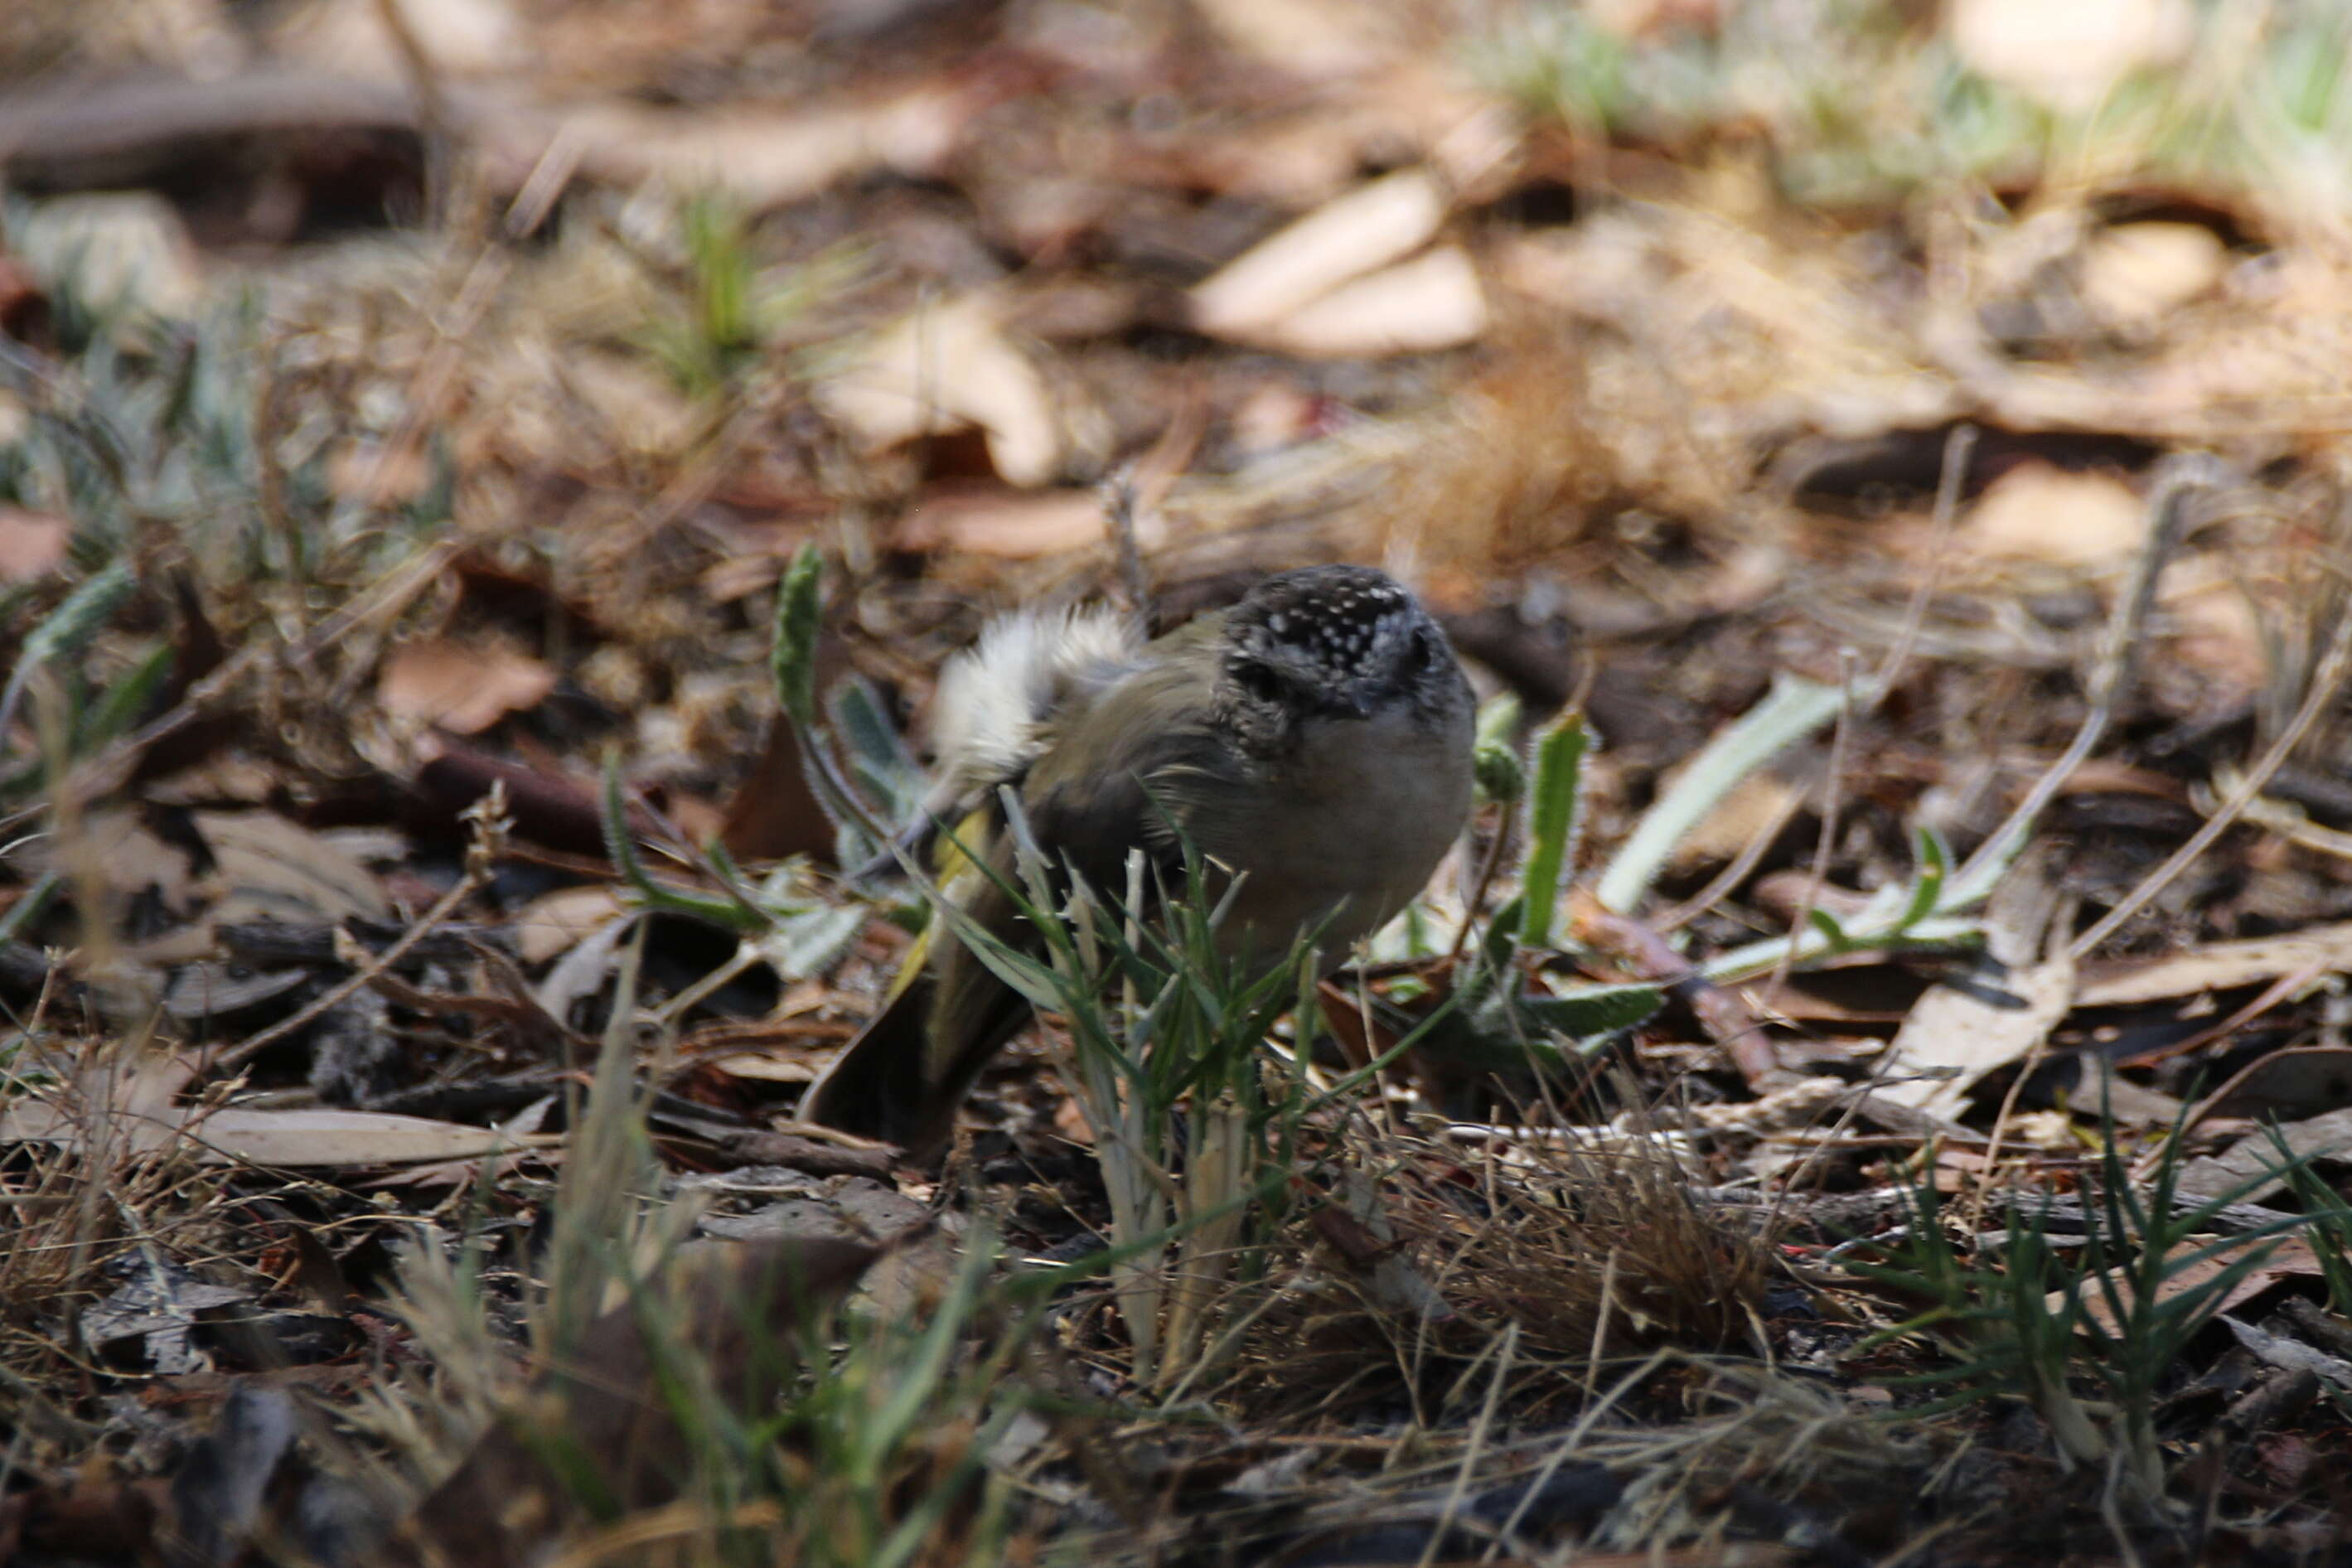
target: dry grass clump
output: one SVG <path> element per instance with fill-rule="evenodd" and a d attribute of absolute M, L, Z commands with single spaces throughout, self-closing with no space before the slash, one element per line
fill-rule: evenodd
<path fill-rule="evenodd" d="M 1703 423 L 1708 396 L 1669 369 L 1661 347 L 1603 323 L 1526 324 L 1448 375 L 1409 412 L 1321 443 L 1346 459 L 1346 484 L 1304 461 L 1275 472 L 1266 465 L 1236 488 L 1262 493 L 1244 510 L 1255 519 L 1318 507 L 1327 538 L 1352 541 L 1349 547 L 1480 581 L 1532 568 L 1583 574 L 1605 571 L 1622 554 L 1621 543 L 1665 525 L 1688 530 L 1699 547 L 1732 542 L 1717 537 L 1744 507 L 1738 495 L 1754 463 L 1733 430 Z"/>
<path fill-rule="evenodd" d="M 71 1331 L 80 1313 L 129 1281 L 120 1267 L 126 1255 L 144 1251 L 152 1268 L 163 1259 L 209 1255 L 224 1226 L 225 1172 L 198 1169 L 172 1154 L 110 1147 L 103 1138 L 78 1144 L 18 1143 L 0 1174 L 0 1364 L 28 1380 L 20 1394 L 50 1377 L 68 1375 L 89 1352 Z"/>
<path fill-rule="evenodd" d="M 1656 487 L 1643 482 L 1641 457 L 1611 441 L 1591 400 L 1585 334 L 1551 332 L 1527 336 L 1464 375 L 1439 406 L 1423 416 L 1407 458 L 1372 504 L 1376 528 L 1397 548 L 1444 565 L 1474 570 L 1549 563 L 1586 543 L 1610 513 L 1643 504 Z M 1684 498 L 1655 498 L 1668 508 Z"/>
<path fill-rule="evenodd" d="M 1363 1167 L 1388 1173 L 1381 1181 L 1345 1183 L 1348 1215 L 1320 1215 L 1312 1228 L 1326 1246 L 1311 1249 L 1268 1301 L 1224 1395 L 1272 1416 L 1377 1413 L 1402 1402 L 1431 1424 L 1462 1416 L 1505 1358 L 1513 1405 L 1529 1410 L 1561 1395 L 1585 1399 L 1623 1373 L 1625 1360 L 1664 1351 L 1704 1354 L 1746 1343 L 1770 1270 L 1768 1247 L 1748 1228 L 1715 1218 L 1690 1194 L 1686 1177 L 1667 1156 L 1639 1147 L 1606 1152 L 1579 1148 L 1468 1170 L 1450 1152 L 1424 1143 L 1383 1141 Z"/>
<path fill-rule="evenodd" d="M 1437 1187 L 1423 1189 L 1427 1205 L 1402 1216 L 1406 1226 L 1427 1226 L 1431 1244 L 1450 1247 L 1440 1287 L 1469 1319 L 1514 1325 L 1528 1349 L 1564 1357 L 1616 1357 L 1668 1345 L 1696 1351 L 1719 1351 L 1748 1337 L 1769 1271 L 1767 1247 L 1751 1230 L 1710 1214 L 1693 1194 L 1688 1173 L 1656 1150 L 1634 1144 L 1609 1151 L 1574 1146 L 1540 1153 L 1533 1165 L 1515 1171 L 1491 1164 L 1480 1176 L 1481 1218 L 1465 1214 L 1458 1197 Z"/>

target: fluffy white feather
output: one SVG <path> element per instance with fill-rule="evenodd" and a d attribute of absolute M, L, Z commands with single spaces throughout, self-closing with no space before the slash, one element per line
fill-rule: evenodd
<path fill-rule="evenodd" d="M 1013 613 L 990 624 L 973 647 L 952 658 L 941 671 L 933 708 L 933 735 L 941 784 L 964 799 L 1021 773 L 1049 742 L 1055 718 L 1076 694 L 1108 684 L 1129 668 L 1144 640 L 1131 618 L 1106 605 Z"/>

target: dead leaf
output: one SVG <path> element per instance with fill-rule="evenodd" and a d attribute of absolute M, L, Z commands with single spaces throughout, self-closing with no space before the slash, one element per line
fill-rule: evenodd
<path fill-rule="evenodd" d="M 839 1048 L 836 1039 L 813 1047 L 808 1059 L 766 1051 L 744 1051 L 706 1058 L 702 1065 L 739 1079 L 778 1083 L 807 1083 L 815 1081 L 824 1060 Z"/>
<path fill-rule="evenodd" d="M 855 1147 L 845 1143 L 764 1130 L 746 1129 L 720 1141 L 727 1153 L 747 1165 L 774 1166 L 816 1176 L 858 1175 L 879 1182 L 887 1182 L 894 1161 L 886 1148 Z"/>
<path fill-rule="evenodd" d="M 204 1163 L 247 1163 L 296 1167 L 341 1168 L 460 1157 L 499 1149 L 561 1143 L 562 1138 L 506 1137 L 499 1131 L 389 1113 L 305 1109 L 273 1110 L 233 1107 L 207 1110 L 176 1103 L 201 1064 L 194 1054 L 121 1051 L 47 1083 L 31 1082 L 0 1116 L 0 1143 L 34 1142 L 106 1152 L 110 1155 L 161 1152 L 184 1142 Z"/>
<path fill-rule="evenodd" d="M 339 499 L 378 509 L 412 503 L 426 493 L 435 478 L 431 454 L 421 442 L 409 442 L 394 448 L 373 440 L 355 439 L 339 445 L 325 465 L 326 486 Z"/>
<path fill-rule="evenodd" d="M 72 535 L 72 523 L 66 518 L 0 506 L 0 583 L 28 583 L 54 572 L 65 560 Z"/>
<path fill-rule="evenodd" d="M 225 751 L 206 757 L 191 766 L 151 779 L 143 787 L 142 798 L 149 803 L 167 805 L 259 806 L 286 783 L 281 770 L 246 752 Z"/>
<path fill-rule="evenodd" d="M 1294 77 L 1309 79 L 1349 77 L 1372 69 L 1398 56 L 1400 40 L 1381 37 L 1378 13 L 1348 0 L 1195 0 L 1195 10 L 1226 47 Z"/>
<path fill-rule="evenodd" d="M 584 886 L 554 890 L 533 900 L 516 914 L 512 926 L 518 955 L 524 964 L 535 966 L 554 959 L 626 911 L 615 890 L 604 886 Z"/>
<path fill-rule="evenodd" d="M 289 995 L 310 984 L 310 975 L 299 969 L 254 971 L 247 966 L 198 960 L 182 966 L 173 975 L 162 1001 L 165 1013 L 186 1023 L 226 1019 Z"/>
<path fill-rule="evenodd" d="M 2269 1130 L 2258 1131 L 2242 1138 L 2221 1154 L 2191 1160 L 2180 1169 L 2178 1190 L 2197 1198 L 2216 1199 L 2225 1196 L 2238 1204 L 2261 1204 L 2286 1188 L 2284 1177 L 2270 1173 L 2292 1159 L 2338 1164 L 2352 1163 L 2352 1110 L 2339 1110 L 2275 1128 L 2277 1137 L 2285 1143 L 2284 1155 Z"/>
<path fill-rule="evenodd" d="M 805 979 L 792 986 L 769 1016 L 754 1019 L 716 1019 L 697 1026 L 680 1043 L 680 1054 L 693 1060 L 697 1068 L 743 1079 L 781 1083 L 814 1082 L 822 1068 L 856 1031 L 857 1026 L 844 1018 L 818 1019 L 804 1016 L 836 1005 L 836 996 L 821 982 Z"/>
<path fill-rule="evenodd" d="M 389 973 L 375 973 L 369 980 L 369 988 L 392 1004 L 422 1015 L 478 1019 L 499 1025 L 520 1047 L 536 1057 L 551 1058 L 593 1047 L 541 1010 L 519 966 L 503 952 L 478 942 L 475 947 L 482 978 L 472 987 L 450 992 L 415 985 Z"/>
<path fill-rule="evenodd" d="M 2098 1077 L 2095 1082 L 2078 1082 L 2071 1102 L 2075 1110 L 2110 1121 L 2121 1127 L 2167 1131 L 2180 1124 L 2188 1106 L 2179 1098 L 2137 1083 L 2132 1079 L 2110 1073 Z M 2053 1142 L 2042 1146 L 2054 1150 L 2063 1147 L 2080 1150 L 2073 1113 L 2053 1111 L 2064 1127 L 2064 1142 Z"/>
<path fill-rule="evenodd" d="M 2227 264 L 2227 250 L 2219 235 L 2201 224 L 2152 221 L 2116 225 L 2095 236 L 2084 255 L 2081 290 L 2086 305 L 2109 321 L 2123 326 L 2152 325 L 2221 284 Z"/>
<path fill-rule="evenodd" d="M 507 0 L 399 0 L 402 23 L 437 72 L 473 75 L 514 69 L 525 64 L 531 35 Z M 305 7 L 277 31 L 278 49 L 336 73 L 362 79 L 401 78 L 402 46 L 386 26 L 381 7 L 364 5 Z"/>
<path fill-rule="evenodd" d="M 1026 493 L 993 489 L 933 489 L 905 517 L 897 529 L 894 542 L 904 551 L 925 552 L 942 549 L 1008 559 L 1028 559 L 1099 545 L 1106 533 L 1106 520 L 1101 498 L 1091 490 L 1047 490 Z"/>
<path fill-rule="evenodd" d="M 640 458 L 681 458 L 703 431 L 705 416 L 670 379 L 656 373 L 646 363 L 615 354 L 573 352 L 557 367 L 566 388 L 598 418 L 611 441 Z"/>
<path fill-rule="evenodd" d="M 391 912 L 378 880 L 352 856 L 315 833 L 271 812 L 197 812 L 193 820 L 216 862 L 202 887 L 216 899 L 206 917 L 211 925 L 270 918 L 289 924 L 331 923 L 353 914 L 382 920 Z"/>
<path fill-rule="evenodd" d="M 1259 243 L 1193 289 L 1191 298 L 1192 323 L 1207 335 L 1249 339 L 1269 331 L 1344 283 L 1405 259 L 1437 237 L 1449 205 L 1444 187 L 1433 171 L 1414 167 L 1357 187 Z"/>
<path fill-rule="evenodd" d="M 69 867 L 97 877 L 110 900 L 152 895 L 165 910 L 177 914 L 189 910 L 197 889 L 187 850 L 166 842 L 143 824 L 135 811 L 104 806 L 85 817 L 79 837 L 61 842 L 43 837 L 16 850 L 21 868 L 35 874 Z"/>
<path fill-rule="evenodd" d="M 2223 1294 L 2215 1310 L 2223 1313 L 2289 1278 L 2322 1276 L 2322 1268 L 2309 1244 L 2299 1237 L 2263 1239 L 2245 1238 L 2200 1259 L 2185 1264 L 2163 1279 L 2158 1289 L 2158 1304 L 2173 1300 L 2229 1270 L 2252 1251 L 2268 1246 L 2271 1255 Z M 2119 1330 L 2116 1319 L 2097 1276 L 2085 1276 L 2073 1288 L 2080 1293 L 2086 1318 L 2112 1335 Z M 2133 1300 L 2128 1277 L 2115 1277 L 2116 1294 L 2127 1308 Z M 2053 1311 L 2063 1309 L 2069 1290 L 2063 1289 L 2050 1293 L 2047 1301 Z M 2181 1244 L 2179 1254 L 2193 1253 L 2211 1244 L 2206 1240 L 2193 1240 Z"/>
<path fill-rule="evenodd" d="M 1257 335 L 1263 344 L 1308 358 L 1369 357 L 1443 350 L 1476 342 L 1486 334 L 1491 318 L 1481 283 L 1466 251 L 1446 247 L 1337 288 Z"/>
<path fill-rule="evenodd" d="M 2225 1316 L 2221 1321 L 2246 1350 L 2268 1365 L 2290 1372 L 2306 1372 L 2321 1378 L 2339 1390 L 2352 1390 L 2352 1363 L 2287 1335 L 2276 1334 Z"/>
<path fill-rule="evenodd" d="M 636 926 L 636 914 L 633 910 L 627 917 L 607 921 L 571 947 L 542 979 L 535 994 L 544 1013 L 568 1026 L 574 1005 L 600 989 L 612 973 L 620 945 Z"/>
<path fill-rule="evenodd" d="M 846 428 L 869 453 L 886 450 L 919 437 L 975 427 L 983 431 L 992 465 L 1005 483 L 1024 488 L 1045 485 L 1060 473 L 1066 447 L 1062 426 L 1045 379 L 1032 360 L 1005 336 L 993 296 L 980 291 L 942 305 L 919 310 L 877 336 L 855 363 L 820 384 L 814 396 L 821 410 Z"/>
<path fill-rule="evenodd" d="M 1993 891 L 1986 915 L 1986 950 L 2009 968 L 2000 985 L 2016 1003 L 1998 1003 L 1978 991 L 1937 984 L 1920 996 L 1887 1049 L 1885 1067 L 1891 1079 L 1875 1096 L 1937 1116 L 1955 1117 L 1965 1110 L 1970 1089 L 1989 1073 L 2021 1059 L 2041 1044 L 2074 1005 L 2074 964 L 2063 953 L 2040 958 L 2042 939 L 2055 906 L 2055 895 L 2038 860 L 2027 856 L 2020 859 Z M 1948 1077 L 1924 1079 L 1906 1077 L 1927 1068 L 1951 1069 Z"/>
<path fill-rule="evenodd" d="M 492 1157 L 472 1157 L 426 1163 L 404 1168 L 363 1184 L 368 1190 L 384 1190 L 396 1187 L 473 1186 L 485 1178 L 484 1163 L 492 1165 L 492 1178 L 514 1172 L 525 1157 L 520 1147 L 538 1132 L 558 1099 L 551 1093 L 534 1100 L 513 1116 L 496 1125 L 506 1148 L 515 1151 Z M 560 1159 L 560 1152 L 550 1148 L 534 1151 L 534 1157 L 545 1161 Z"/>
<path fill-rule="evenodd" d="M 1413 1321 L 1438 1322 L 1452 1320 L 1456 1312 L 1402 1244 L 1397 1224 L 1387 1210 L 1378 1185 L 1360 1171 L 1343 1172 L 1334 1201 L 1316 1205 L 1309 1217 L 1318 1234 L 1356 1269 L 1369 1296 L 1384 1308 Z"/>
<path fill-rule="evenodd" d="M 229 1108 L 206 1111 L 168 1106 L 155 1110 L 119 1100 L 110 1116 L 90 1103 L 69 1103 L 52 1089 L 18 1099 L 0 1121 L 0 1143 L 26 1142 L 84 1147 L 110 1130 L 118 1149 L 139 1153 L 161 1152 L 184 1142 L 205 1164 L 244 1163 L 296 1168 L 354 1168 L 474 1156 L 504 1149 L 551 1147 L 562 1143 L 562 1136 L 504 1137 L 498 1130 L 389 1113 L 303 1108 L 274 1110 Z"/>
<path fill-rule="evenodd" d="M 2063 957 L 2009 972 L 2000 987 L 2024 1005 L 1999 1006 L 1970 992 L 1938 984 L 1921 996 L 1905 1021 L 1891 1049 L 1897 1058 L 1890 1070 L 1899 1076 L 1927 1067 L 1952 1069 L 1953 1076 L 1933 1079 L 1896 1079 L 1879 1091 L 1885 1096 L 1937 1115 L 1955 1116 L 1965 1110 L 1969 1091 L 1988 1074 L 2024 1058 L 2071 1010 L 2073 978 L 2072 963 Z"/>
<path fill-rule="evenodd" d="M 77 1326 L 82 1343 L 96 1355 L 129 1353 L 121 1348 L 137 1341 L 137 1352 L 151 1371 L 166 1375 L 177 1375 L 206 1369 L 209 1362 L 190 1338 L 200 1313 L 233 1306 L 251 1306 L 249 1290 L 201 1279 L 184 1267 L 151 1251 L 132 1254 L 124 1265 L 131 1276 L 106 1299 L 87 1307 Z"/>
<path fill-rule="evenodd" d="M 2122 480 L 2107 474 L 2070 472 L 2046 464 L 2027 462 L 1990 485 L 1967 517 L 1959 536 L 1969 547 L 1987 556 L 2036 560 L 2063 565 L 2095 565 L 2128 557 L 2139 551 L 2146 531 L 2146 507 Z"/>
<path fill-rule="evenodd" d="M 2200 671 L 2224 690 L 2207 699 L 2213 701 L 2251 700 L 2273 675 L 2274 638 L 2245 591 L 2239 560 L 2199 557 L 2170 563 L 2158 582 L 2158 604 L 2171 628 L 2167 658 L 2184 668 Z"/>
<path fill-rule="evenodd" d="M 324 1110 L 242 1110 L 232 1108 L 189 1120 L 187 1134 L 208 1163 L 247 1163 L 285 1167 L 350 1168 L 454 1158 L 524 1146 L 541 1148 L 561 1145 L 562 1135 L 506 1135 L 499 1130 L 389 1113 Z"/>
<path fill-rule="evenodd" d="M 2288 935 L 2210 943 L 2191 951 L 2142 963 L 2095 965 L 2077 990 L 2076 1004 L 2083 1006 L 2120 1006 L 2256 984 L 2307 970 L 2316 974 L 2352 971 L 2352 922 L 2310 927 Z"/>
<path fill-rule="evenodd" d="M 1705 817 L 1675 844 L 1671 863 L 1679 870 L 1708 862 L 1727 861 L 1745 851 L 1759 835 L 1778 832 L 1801 805 L 1806 791 L 1776 773 L 1765 769 L 1750 774 L 1727 794 Z"/>
<path fill-rule="evenodd" d="M 956 150 L 982 99 L 967 89 L 926 87 L 889 99 L 791 110 L 665 110 L 609 103 L 576 110 L 550 123 L 509 121 L 502 126 L 512 163 L 522 169 L 536 164 L 559 137 L 575 150 L 583 174 L 626 187 L 659 180 L 682 189 L 719 189 L 757 208 L 782 205 L 817 194 L 841 181 L 880 168 L 917 178 L 931 174 Z"/>
<path fill-rule="evenodd" d="M 2126 75 L 2177 58 L 2189 47 L 2196 22 L 2187 0 L 2073 0 L 2058 5 L 2044 0 L 1954 0 L 1946 8 L 1946 25 L 1955 51 L 1967 66 L 1982 75 L 2063 111 L 2089 111 Z"/>
<path fill-rule="evenodd" d="M 426 637 L 398 645 L 384 658 L 378 681 L 377 699 L 390 716 L 419 726 L 431 725 L 454 733 L 470 735 L 488 729 L 509 713 L 527 710 L 546 699 L 554 689 L 557 675 L 545 662 L 494 643 L 473 645 L 441 637 Z"/>

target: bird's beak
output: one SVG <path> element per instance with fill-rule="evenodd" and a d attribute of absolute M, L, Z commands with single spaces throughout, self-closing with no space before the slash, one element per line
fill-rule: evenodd
<path fill-rule="evenodd" d="M 1371 715 L 1371 703 L 1366 695 L 1359 690 L 1349 689 L 1339 693 L 1337 707 L 1341 715 L 1358 721 L 1368 720 Z"/>

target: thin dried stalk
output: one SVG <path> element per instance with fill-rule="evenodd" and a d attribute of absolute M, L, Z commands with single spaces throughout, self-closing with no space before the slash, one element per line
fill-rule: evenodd
<path fill-rule="evenodd" d="M 2068 957 L 2079 961 L 2089 954 L 2190 867 L 2240 818 L 2302 742 L 2352 672 L 2352 615 L 2340 616 L 2324 656 L 2294 718 L 2194 835 L 2068 947 Z"/>

